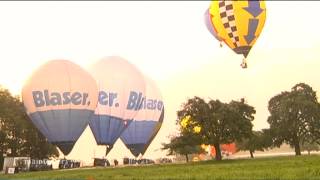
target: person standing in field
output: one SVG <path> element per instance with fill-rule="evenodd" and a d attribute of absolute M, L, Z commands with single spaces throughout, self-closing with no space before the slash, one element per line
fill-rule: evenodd
<path fill-rule="evenodd" d="M 118 163 L 117 159 L 114 159 L 114 165 L 117 166 L 118 164 Z"/>

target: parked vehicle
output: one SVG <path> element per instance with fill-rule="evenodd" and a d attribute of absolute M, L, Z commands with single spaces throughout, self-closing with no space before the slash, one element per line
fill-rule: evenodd
<path fill-rule="evenodd" d="M 159 161 L 159 163 L 172 163 L 172 160 L 168 158 L 161 158 Z"/>
<path fill-rule="evenodd" d="M 66 169 L 75 168 L 79 168 L 80 166 L 80 161 L 73 160 L 61 159 L 59 163 L 59 169 Z"/>
<path fill-rule="evenodd" d="M 123 160 L 123 164 L 126 165 L 132 164 L 130 165 L 134 164 L 137 164 L 138 163 L 137 160 L 129 158 L 124 158 Z"/>
<path fill-rule="evenodd" d="M 5 157 L 3 163 L 3 171 L 6 172 L 7 172 L 8 168 L 14 168 L 14 173 L 18 173 L 20 171 L 27 171 L 29 169 L 30 165 L 30 157 Z"/>
<path fill-rule="evenodd" d="M 51 170 L 53 169 L 50 160 L 46 159 L 31 159 L 30 167 L 29 170 L 32 171 L 40 171 Z"/>
<path fill-rule="evenodd" d="M 15 165 L 15 169 L 16 167 L 15 172 L 19 173 L 17 172 L 24 172 L 29 171 L 31 163 L 31 160 L 29 159 L 17 159 L 15 162 L 16 166 Z"/>
<path fill-rule="evenodd" d="M 110 162 L 106 159 L 96 158 L 94 158 L 94 166 L 100 166 L 105 167 L 110 166 Z"/>
<path fill-rule="evenodd" d="M 138 164 L 154 164 L 155 162 L 153 160 L 149 159 L 139 159 L 138 162 Z"/>

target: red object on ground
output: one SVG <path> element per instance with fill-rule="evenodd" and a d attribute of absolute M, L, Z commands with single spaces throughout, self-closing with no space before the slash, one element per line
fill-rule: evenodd
<path fill-rule="evenodd" d="M 220 145 L 221 152 L 225 152 L 229 154 L 234 154 L 236 151 L 236 147 L 235 143 L 232 143 L 228 144 L 224 144 Z M 216 152 L 214 146 L 211 145 L 210 147 L 211 149 L 210 154 L 211 156 L 215 156 L 216 154 Z"/>

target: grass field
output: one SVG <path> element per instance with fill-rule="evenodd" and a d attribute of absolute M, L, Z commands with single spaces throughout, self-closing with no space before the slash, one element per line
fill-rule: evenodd
<path fill-rule="evenodd" d="M 177 164 L 157 165 L 129 167 L 84 169 L 64 170 L 60 170 L 37 172 L 22 173 L 14 175 L 0 175 L 0 180 L 9 179 L 38 179 L 45 180 L 49 179 L 70 180 L 108 180 L 119 179 L 123 180 L 136 179 L 148 179 L 161 180 L 165 179 L 169 180 L 178 179 L 189 179 L 232 180 L 243 180 L 247 179 L 258 180 L 312 180 L 320 179 L 320 156 L 316 155 L 309 156 L 304 156 L 298 157 L 292 156 L 251 159 L 223 160 L 222 162 L 210 161 L 182 164 Z"/>

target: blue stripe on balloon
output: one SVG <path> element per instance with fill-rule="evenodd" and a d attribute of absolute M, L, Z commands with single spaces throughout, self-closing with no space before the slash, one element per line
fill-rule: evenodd
<path fill-rule="evenodd" d="M 94 113 L 94 110 L 80 109 L 65 109 L 63 110 L 58 110 L 40 111 L 29 114 L 30 119 L 33 123 L 48 140 L 50 142 L 75 142 L 80 136 L 88 124 L 89 120 Z"/>
<path fill-rule="evenodd" d="M 223 39 L 219 38 L 219 37 L 217 33 L 213 27 L 213 23 L 212 25 L 209 9 L 207 9 L 204 16 L 205 23 L 208 30 L 218 41 L 220 41 Z"/>
<path fill-rule="evenodd" d="M 153 131 L 158 122 L 157 121 L 153 121 L 147 120 L 149 121 L 133 121 L 129 126 L 121 135 L 121 140 L 126 144 L 144 144 L 148 143 L 149 140 L 153 133 Z"/>
<path fill-rule="evenodd" d="M 95 138 L 98 145 L 113 145 L 120 136 L 123 131 L 128 127 L 132 120 L 128 120 L 124 121 L 123 119 L 108 115 L 100 115 L 94 114 L 92 117 L 91 122 L 90 120 L 89 125 Z"/>

